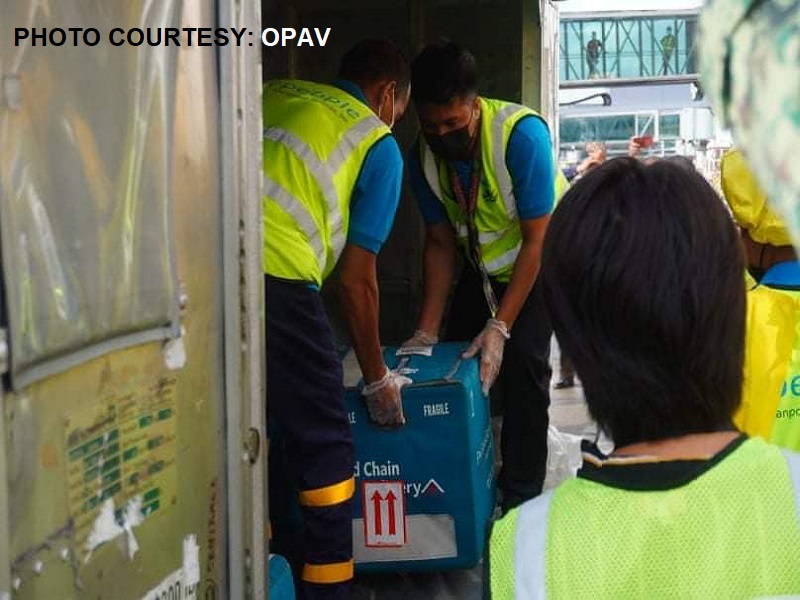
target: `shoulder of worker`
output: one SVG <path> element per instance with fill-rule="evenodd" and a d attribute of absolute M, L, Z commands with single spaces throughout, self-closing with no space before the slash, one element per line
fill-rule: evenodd
<path fill-rule="evenodd" d="M 539 145 L 544 142 L 550 145 L 551 141 L 550 129 L 546 121 L 539 115 L 534 113 L 524 115 L 515 125 L 511 133 L 509 143 L 513 139 L 518 140 L 524 143 Z"/>
<path fill-rule="evenodd" d="M 514 127 L 508 140 L 506 162 L 509 168 L 530 166 L 531 160 L 541 157 L 549 157 L 552 143 L 549 129 L 545 121 L 537 115 L 525 115 Z"/>
<path fill-rule="evenodd" d="M 523 104 L 481 96 L 480 99 L 484 111 L 488 111 L 495 115 L 517 115 L 517 119 L 513 126 L 515 131 L 521 123 L 525 123 L 524 127 L 531 127 L 530 123 L 533 122 L 542 125 L 549 131 L 549 127 L 546 121 L 538 112 Z M 510 113 L 506 111 L 510 109 Z"/>
<path fill-rule="evenodd" d="M 397 175 L 402 178 L 404 166 L 403 156 L 399 146 L 394 136 L 390 133 L 376 141 L 369 151 L 362 167 L 362 172 L 368 169 L 374 169 L 380 171 L 385 171 L 393 175 Z"/>

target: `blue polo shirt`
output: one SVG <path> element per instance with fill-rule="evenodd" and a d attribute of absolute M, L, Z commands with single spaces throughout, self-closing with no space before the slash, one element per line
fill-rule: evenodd
<path fill-rule="evenodd" d="M 378 253 L 390 233 L 399 202 L 403 175 L 403 159 L 398 145 L 393 135 L 387 135 L 372 146 L 365 159 L 351 197 L 350 210 L 350 218 L 347 242 L 374 253 Z M 357 85 L 347 80 L 335 80 L 334 85 L 367 105 L 366 97 Z"/>
<path fill-rule="evenodd" d="M 546 125 L 540 118 L 530 115 L 521 119 L 515 126 L 509 139 L 506 156 L 506 165 L 511 177 L 518 215 L 521 220 L 534 219 L 552 213 L 554 202 L 554 167 L 550 135 Z M 419 153 L 419 145 L 415 144 L 408 156 L 410 181 L 422 216 L 428 226 L 440 223 L 447 219 L 445 209 L 429 187 L 422 170 Z M 454 163 L 465 190 L 469 189 L 469 181 L 472 169 L 472 161 Z"/>

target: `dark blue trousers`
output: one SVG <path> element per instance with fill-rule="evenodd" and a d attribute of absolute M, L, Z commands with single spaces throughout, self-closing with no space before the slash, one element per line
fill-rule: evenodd
<path fill-rule="evenodd" d="M 498 486 L 503 492 L 502 507 L 505 511 L 541 493 L 546 473 L 549 394 L 551 371 L 549 360 L 552 328 L 543 300 L 541 285 L 537 280 L 523 306 L 511 331 L 511 338 L 505 345 L 503 362 L 492 392 L 499 393 L 503 424 L 501 438 L 502 467 L 498 479 Z M 447 328 L 444 339 L 450 341 L 470 341 L 481 331 L 490 315 L 487 302 L 483 294 L 480 275 L 467 264 L 456 287 L 450 309 Z M 508 285 L 492 280 L 492 286 L 499 302 Z"/>
<path fill-rule="evenodd" d="M 275 551 L 292 544 L 285 539 L 292 528 L 285 521 L 294 500 L 281 502 L 275 490 L 299 490 L 300 514 L 302 520 L 303 564 L 294 570 L 298 578 L 299 598 L 349 598 L 352 573 L 352 506 L 354 455 L 352 435 L 344 404 L 344 392 L 342 368 L 332 331 L 320 295 L 304 283 L 288 281 L 266 276 L 266 314 L 267 406 L 269 427 L 271 432 L 270 463 L 271 510 Z"/>

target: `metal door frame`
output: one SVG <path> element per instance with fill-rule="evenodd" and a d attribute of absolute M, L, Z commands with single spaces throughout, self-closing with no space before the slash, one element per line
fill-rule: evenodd
<path fill-rule="evenodd" d="M 267 597 L 267 539 L 266 458 L 264 328 L 264 289 L 261 262 L 262 235 L 261 228 L 261 64 L 260 45 L 238 47 L 229 45 L 220 49 L 219 61 L 223 251 L 225 391 L 227 479 L 227 537 L 228 577 L 227 596 L 233 599 L 246 598 L 261 599 Z M 261 8 L 259 0 L 218 0 L 218 20 L 222 27 L 261 27 Z"/>
<path fill-rule="evenodd" d="M 10 507 L 10 500 L 8 492 L 8 477 L 6 419 L 6 407 L 4 401 L 4 385 L 0 384 L 0 516 L 0 600 L 10 600 L 12 592 L 10 542 L 10 525 L 9 521 Z M 8 348 L 5 329 L 0 329 L 0 373 L 5 373 L 7 369 Z"/>

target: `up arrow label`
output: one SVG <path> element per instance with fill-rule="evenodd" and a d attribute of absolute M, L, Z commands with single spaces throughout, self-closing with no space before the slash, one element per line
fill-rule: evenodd
<path fill-rule="evenodd" d="M 362 481 L 362 503 L 364 510 L 365 546 L 370 547 L 399 547 L 405 545 L 406 541 L 405 512 L 405 481 Z"/>
<path fill-rule="evenodd" d="M 374 517 L 373 518 L 375 535 L 380 537 L 382 534 L 382 517 L 381 510 L 382 498 L 379 492 L 376 490 L 372 495 L 371 501 L 372 499 Z"/>
<path fill-rule="evenodd" d="M 388 519 L 389 523 L 388 532 L 389 536 L 396 536 L 396 518 L 395 503 L 397 498 L 391 489 L 390 489 L 386 496 L 388 507 Z"/>

